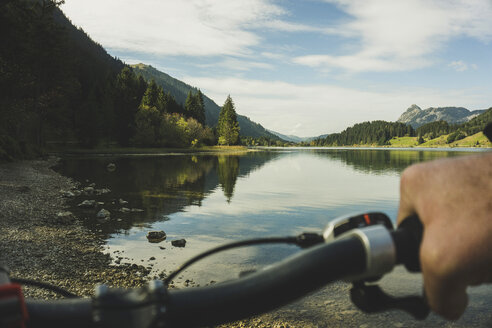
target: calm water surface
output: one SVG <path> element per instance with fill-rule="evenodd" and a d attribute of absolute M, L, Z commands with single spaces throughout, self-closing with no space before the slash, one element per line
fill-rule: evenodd
<path fill-rule="evenodd" d="M 433 159 L 472 154 L 464 151 L 442 151 L 354 149 L 280 149 L 256 151 L 233 155 L 187 154 L 165 154 L 161 156 L 83 157 L 67 157 L 60 167 L 61 172 L 80 182 L 82 187 L 95 183 L 97 188 L 107 187 L 113 192 L 102 196 L 81 196 L 74 200 L 73 205 L 92 198 L 105 203 L 102 207 L 112 212 L 109 220 L 96 219 L 96 210 L 78 210 L 78 214 L 87 226 L 100 234 L 107 242 L 106 251 L 123 263 L 138 263 L 152 268 L 152 274 L 168 272 L 190 257 L 209 248 L 231 241 L 247 238 L 298 234 L 305 231 L 321 232 L 327 223 L 334 218 L 349 213 L 372 210 L 383 211 L 395 220 L 398 202 L 399 174 L 410 164 Z M 294 246 L 268 246 L 244 248 L 227 252 L 203 261 L 188 270 L 185 277 L 201 284 L 236 277 L 239 272 L 266 265 L 297 251 Z M 151 230 L 165 230 L 168 239 L 157 244 L 147 242 L 146 233 Z M 187 240 L 186 248 L 171 247 L 171 241 L 182 238 Z M 144 209 L 144 212 L 122 213 L 118 210 L 122 207 Z M 107 163 L 116 163 L 116 170 L 111 172 L 106 169 Z M 119 198 L 128 201 L 128 205 L 118 205 Z"/>

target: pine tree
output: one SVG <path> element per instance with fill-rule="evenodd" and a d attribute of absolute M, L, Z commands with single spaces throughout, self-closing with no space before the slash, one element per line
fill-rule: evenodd
<path fill-rule="evenodd" d="M 166 112 L 166 108 L 165 103 L 166 103 L 164 93 L 162 87 L 157 85 L 155 81 L 151 80 L 142 98 L 141 102 L 140 107 L 154 107 L 161 113 Z"/>
<path fill-rule="evenodd" d="M 135 133 L 135 115 L 138 109 L 142 95 L 145 90 L 140 91 L 140 81 L 129 67 L 124 67 L 116 79 L 114 102 L 115 102 L 115 106 L 118 110 L 118 115 L 115 116 L 114 122 L 116 139 L 120 145 L 127 146 L 131 138 Z"/>
<path fill-rule="evenodd" d="M 190 89 L 187 96 L 187 97 L 185 101 L 185 107 L 184 105 L 185 112 L 185 116 L 190 117 L 194 117 L 196 104 L 196 99 L 193 95 Z"/>
<path fill-rule="evenodd" d="M 218 129 L 219 144 L 224 145 L 233 145 L 238 143 L 239 139 L 239 125 L 237 121 L 237 116 L 235 111 L 235 107 L 232 99 L 229 94 L 221 110 L 219 116 L 218 125 Z"/>
<path fill-rule="evenodd" d="M 199 89 L 195 97 L 196 99 L 196 111 L 195 116 L 196 120 L 204 126 L 205 126 L 205 107 L 204 102 L 203 95 Z"/>

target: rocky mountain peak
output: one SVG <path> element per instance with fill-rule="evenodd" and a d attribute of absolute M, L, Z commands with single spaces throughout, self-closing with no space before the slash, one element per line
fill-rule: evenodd
<path fill-rule="evenodd" d="M 467 121 L 485 111 L 483 110 L 478 110 L 471 112 L 467 109 L 462 107 L 431 107 L 423 110 L 418 106 L 414 104 L 407 109 L 399 118 L 397 122 L 409 124 L 416 128 L 422 125 L 432 122 L 442 120 L 452 124 L 462 123 Z"/>

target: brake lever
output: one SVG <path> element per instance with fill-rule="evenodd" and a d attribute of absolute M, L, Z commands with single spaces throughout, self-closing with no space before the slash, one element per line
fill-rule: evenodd
<path fill-rule="evenodd" d="M 395 297 L 391 296 L 386 293 L 377 285 L 366 285 L 364 282 L 354 283 L 354 284 L 350 291 L 351 301 L 361 310 L 366 313 L 373 313 L 382 312 L 390 310 L 402 310 L 408 313 L 418 320 L 423 320 L 430 314 L 430 309 L 423 297 L 417 296 Z"/>
<path fill-rule="evenodd" d="M 373 212 L 343 217 L 333 220 L 324 231 L 324 240 L 329 241 L 346 236 L 356 236 L 365 244 L 368 256 L 370 256 L 365 273 L 348 279 L 353 282 L 353 287 L 350 291 L 352 301 L 358 308 L 367 313 L 373 313 L 396 309 L 405 311 L 412 315 L 415 319 L 422 320 L 426 318 L 431 311 L 424 298 L 419 296 L 395 297 L 388 295 L 377 285 L 366 285 L 365 282 L 373 282 L 379 280 L 382 275 L 391 271 L 395 264 L 403 264 L 409 272 L 420 272 L 419 252 L 423 234 L 423 226 L 417 215 L 406 218 L 400 225 L 398 230 L 394 230 L 390 219 L 383 213 Z M 392 234 L 390 238 L 384 231 L 383 226 Z M 388 250 L 388 244 L 395 246 L 393 251 Z M 380 226 L 379 231 L 373 226 Z M 369 240 L 373 240 L 374 244 Z"/>
<path fill-rule="evenodd" d="M 387 294 L 377 285 L 367 285 L 362 281 L 354 282 L 353 287 L 350 291 L 352 301 L 358 308 L 367 313 L 374 313 L 394 309 L 402 310 L 410 314 L 417 320 L 423 320 L 429 315 L 430 309 L 424 297 L 418 296 L 394 297 Z M 407 218 L 401 223 L 393 238 L 398 256 L 397 262 L 405 265 L 406 269 L 411 272 L 420 272 L 419 250 L 423 234 L 423 226 L 418 216 L 414 215 Z"/>

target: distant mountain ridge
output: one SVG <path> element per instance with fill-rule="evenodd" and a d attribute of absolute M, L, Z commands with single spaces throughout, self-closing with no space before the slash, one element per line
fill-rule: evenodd
<path fill-rule="evenodd" d="M 413 104 L 400 116 L 397 122 L 408 124 L 415 128 L 419 127 L 425 124 L 437 121 L 445 121 L 451 124 L 458 124 L 468 122 L 468 121 L 486 111 L 487 110 L 479 110 L 469 111 L 468 109 L 461 107 L 440 107 L 436 108 L 432 107 L 422 110 L 418 105 Z"/>
<path fill-rule="evenodd" d="M 278 132 L 276 132 L 272 130 L 266 130 L 269 132 L 273 134 L 286 141 L 297 143 L 308 140 L 310 138 L 304 138 L 293 135 L 285 135 Z"/>
<path fill-rule="evenodd" d="M 163 88 L 165 92 L 170 92 L 175 98 L 177 102 L 183 105 L 190 90 L 194 93 L 198 92 L 198 88 L 189 85 L 165 73 L 158 70 L 152 66 L 140 63 L 140 64 L 131 65 L 132 68 L 137 75 L 141 75 L 144 79 L 148 81 L 153 79 L 159 85 Z M 251 121 L 248 117 L 238 114 L 237 116 L 240 129 L 240 135 L 258 138 L 263 136 L 275 139 L 279 139 L 279 137 L 265 129 L 263 126 L 255 122 Z M 213 126 L 217 125 L 219 115 L 221 107 L 204 94 L 204 100 L 206 121 L 206 125 Z"/>

